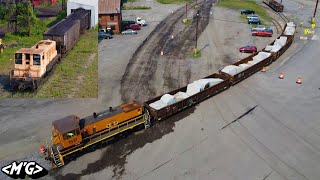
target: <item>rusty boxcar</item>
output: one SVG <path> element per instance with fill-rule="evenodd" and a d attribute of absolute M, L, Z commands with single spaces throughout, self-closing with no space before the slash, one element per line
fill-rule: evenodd
<path fill-rule="evenodd" d="M 59 54 L 64 54 L 74 47 L 74 46 L 77 42 L 79 40 L 80 34 L 80 20 L 75 20 L 66 18 L 61 21 L 47 31 L 43 34 L 43 39 L 49 39 L 55 41 L 56 41 L 57 47 Z"/>
<path fill-rule="evenodd" d="M 83 34 L 86 30 L 90 28 L 91 22 L 91 12 L 90 10 L 86 10 L 81 8 L 79 9 L 73 10 L 72 14 L 71 14 L 66 18 L 73 20 L 80 20 L 80 33 Z"/>

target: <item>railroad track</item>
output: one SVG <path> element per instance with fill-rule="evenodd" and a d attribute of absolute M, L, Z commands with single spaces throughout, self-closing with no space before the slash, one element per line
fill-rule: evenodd
<path fill-rule="evenodd" d="M 270 12 L 280 17 L 283 21 L 287 23 L 288 21 L 289 23 L 289 20 L 284 14 L 280 12 L 276 12 L 268 6 L 267 5 L 263 3 L 261 6 L 261 7 Z"/>
<path fill-rule="evenodd" d="M 276 12 L 273 10 L 268 6 L 264 4 L 262 4 L 261 7 L 277 16 L 281 18 L 285 23 L 289 22 L 289 19 L 284 15 L 282 13 Z M 278 34 L 282 33 L 283 28 L 279 22 L 279 21 L 274 18 L 271 18 L 271 22 L 273 23 L 276 28 Z"/>
<path fill-rule="evenodd" d="M 275 26 L 277 30 L 277 32 L 279 35 L 282 31 L 282 27 L 281 24 L 277 21 L 275 19 L 271 18 L 271 21 Z"/>
<path fill-rule="evenodd" d="M 121 87 L 120 92 L 122 97 L 122 101 L 126 102 L 132 99 L 136 99 L 138 101 L 143 102 L 151 97 L 156 96 L 159 90 L 154 83 L 157 76 L 156 73 L 160 71 L 161 77 L 164 73 L 164 84 L 167 84 L 168 89 L 176 88 L 179 84 L 171 82 L 177 82 L 174 78 L 165 76 L 177 71 L 181 72 L 176 74 L 185 74 L 181 81 L 188 81 L 188 77 L 190 78 L 188 70 L 176 68 L 179 67 L 185 62 L 181 61 L 173 61 L 175 60 L 167 61 L 169 56 L 176 55 L 179 59 L 183 59 L 184 54 L 186 57 L 188 50 L 193 48 L 191 42 L 194 42 L 194 29 L 190 31 L 190 27 L 194 27 L 195 21 L 190 25 L 183 27 L 182 31 L 172 40 L 171 37 L 172 33 L 179 29 L 179 23 L 181 23 L 182 19 L 185 15 L 185 7 L 181 7 L 173 13 L 167 16 L 164 20 L 160 22 L 145 40 L 141 44 L 133 55 L 128 64 L 121 80 Z M 199 19 L 199 27 L 198 32 L 202 32 L 206 26 L 207 13 L 210 13 L 208 6 L 212 5 L 215 0 L 205 0 L 189 6 L 190 11 L 196 5 L 198 5 L 201 12 L 201 16 Z M 162 62 L 164 66 L 160 67 L 159 62 L 161 51 L 165 51 Z M 180 66 L 176 63 L 180 63 Z"/>

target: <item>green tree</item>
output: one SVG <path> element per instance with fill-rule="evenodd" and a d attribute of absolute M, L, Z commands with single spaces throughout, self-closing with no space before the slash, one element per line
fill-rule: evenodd
<path fill-rule="evenodd" d="M 17 23 L 18 31 L 21 35 L 37 35 L 42 34 L 46 27 L 44 22 L 37 18 L 35 13 L 33 10 L 31 3 L 28 2 L 28 0 L 24 1 L 26 2 L 21 2 L 16 5 L 17 11 L 18 12 L 17 19 Z M 29 33 L 30 30 L 30 34 Z"/>

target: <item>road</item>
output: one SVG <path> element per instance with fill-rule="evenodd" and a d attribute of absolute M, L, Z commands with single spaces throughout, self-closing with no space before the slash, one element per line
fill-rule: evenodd
<path fill-rule="evenodd" d="M 139 132 L 108 147 L 81 157 L 70 163 L 60 171 L 61 175 L 56 177 L 72 177 L 86 179 L 109 179 L 113 178 L 130 179 L 249 179 L 282 180 L 282 179 L 313 180 L 320 179 L 320 141 L 319 107 L 320 103 L 319 93 L 320 82 L 316 75 L 320 67 L 318 60 L 320 53 L 317 49 L 320 44 L 318 40 L 304 41 L 299 39 L 298 34 L 295 42 L 289 50 L 275 63 L 268 68 L 266 73 L 258 73 L 226 91 L 173 118 L 167 120 L 149 129 Z M 103 109 L 116 101 L 106 101 L 107 86 L 101 92 L 99 99 L 83 100 L 67 99 L 50 100 L 46 99 L 40 100 L 20 99 L 12 100 L 6 99 L 0 101 L 1 138 L 0 143 L 1 160 L 6 160 L 23 158 L 26 153 L 38 148 L 38 143 L 43 141 L 43 137 L 48 137 L 51 128 L 50 124 L 53 119 L 59 118 L 73 113 L 82 116 Z M 305 14 L 300 18 L 306 22 L 311 10 L 310 5 L 305 5 L 306 11 L 298 11 Z M 257 107 L 248 114 L 225 128 L 222 128 L 244 114 L 253 107 Z M 296 79 L 300 74 L 304 82 L 300 85 L 295 83 Z M 284 72 L 285 76 L 283 80 L 278 79 L 279 72 Z M 108 82 L 107 75 L 102 75 L 101 82 Z M 105 74 L 104 68 L 99 68 L 99 74 Z M 293 2 L 290 7 L 297 9 Z M 316 35 L 320 35 L 318 30 Z"/>

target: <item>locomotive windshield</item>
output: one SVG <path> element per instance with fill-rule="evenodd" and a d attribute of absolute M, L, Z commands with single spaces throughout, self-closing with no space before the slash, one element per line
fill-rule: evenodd
<path fill-rule="evenodd" d="M 41 61 L 39 60 L 41 60 L 41 56 L 38 54 L 34 54 L 33 57 L 33 65 L 40 65 Z"/>
<path fill-rule="evenodd" d="M 16 53 L 15 56 L 15 64 L 22 64 L 22 54 L 20 53 Z"/>

